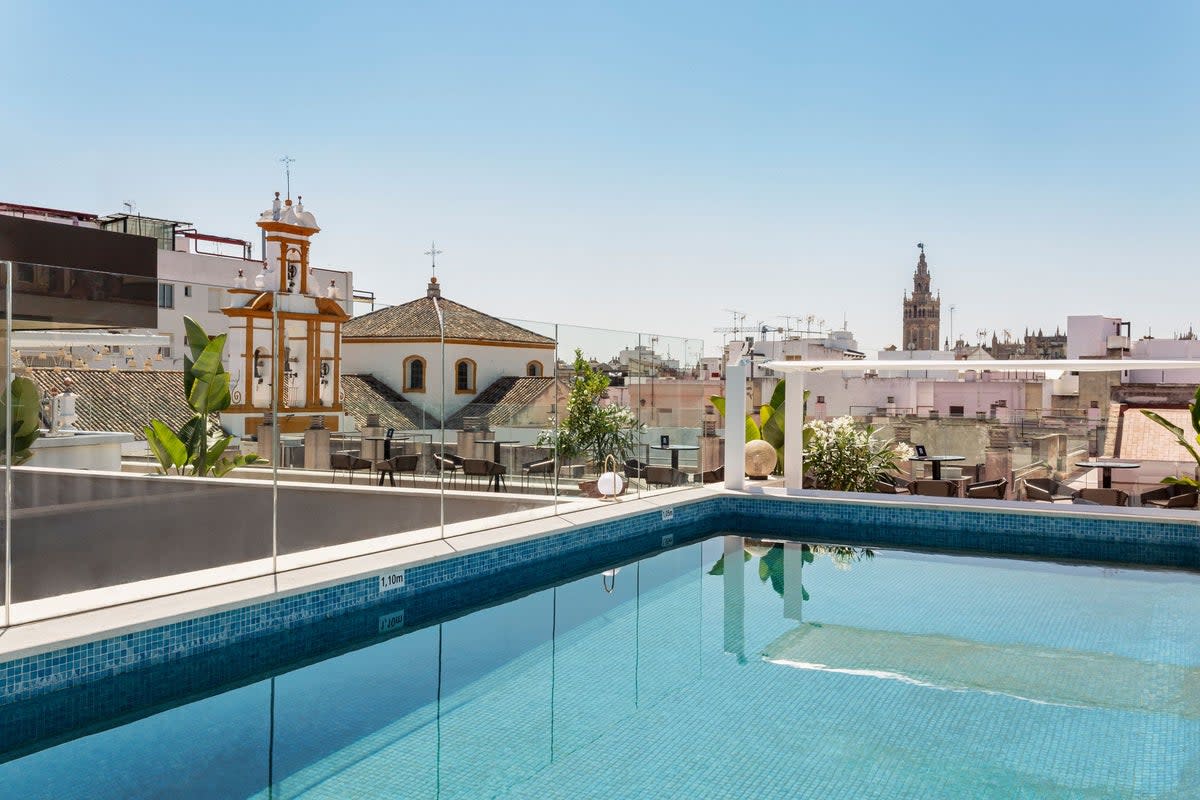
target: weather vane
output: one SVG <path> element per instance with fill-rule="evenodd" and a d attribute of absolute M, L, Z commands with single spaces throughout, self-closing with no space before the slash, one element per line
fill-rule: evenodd
<path fill-rule="evenodd" d="M 295 163 L 295 159 L 285 154 L 284 156 L 279 159 L 280 163 L 283 163 L 285 167 L 285 171 L 287 191 L 287 198 L 290 199 L 290 164 Z"/>
<path fill-rule="evenodd" d="M 429 251 L 425 251 L 424 255 L 429 255 L 431 258 L 431 268 L 434 277 L 436 277 L 436 256 L 443 253 L 443 251 L 437 249 L 435 241 L 431 243 L 431 248 Z"/>

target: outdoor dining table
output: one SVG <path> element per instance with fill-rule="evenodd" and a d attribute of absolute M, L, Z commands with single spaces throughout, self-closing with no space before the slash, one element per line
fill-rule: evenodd
<path fill-rule="evenodd" d="M 1076 466 L 1082 467 L 1088 469 L 1097 468 L 1101 469 L 1101 484 L 1102 488 L 1112 488 L 1112 469 L 1132 469 L 1141 467 L 1140 462 L 1105 459 L 1092 459 L 1090 460 L 1076 462 Z"/>
<path fill-rule="evenodd" d="M 679 470 L 679 454 L 683 451 L 694 451 L 699 449 L 699 445 L 682 445 L 676 444 L 667 446 L 657 445 L 652 445 L 652 449 L 663 451 L 669 451 L 671 454 L 671 463 L 672 469 Z"/>
<path fill-rule="evenodd" d="M 938 480 L 942 480 L 941 463 L 946 462 L 961 461 L 965 460 L 965 456 L 949 455 L 928 455 L 926 456 L 914 456 L 909 460 L 914 461 L 929 461 L 932 465 L 932 478 Z"/>

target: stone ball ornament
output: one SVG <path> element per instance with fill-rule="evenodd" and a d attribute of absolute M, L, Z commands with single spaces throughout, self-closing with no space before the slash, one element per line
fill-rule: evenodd
<path fill-rule="evenodd" d="M 774 470 L 778 461 L 778 457 L 775 448 L 767 441 L 759 439 L 747 442 L 745 449 L 745 467 L 746 473 L 751 479 L 761 480 L 767 478 Z"/>

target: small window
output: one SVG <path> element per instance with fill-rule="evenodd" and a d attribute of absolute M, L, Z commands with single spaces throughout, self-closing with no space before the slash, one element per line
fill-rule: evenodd
<path fill-rule="evenodd" d="M 895 402 L 895 397 L 893 396 L 887 396 L 887 401 L 886 399 L 887 404 L 894 404 Z"/>
<path fill-rule="evenodd" d="M 961 417 L 965 416 L 965 410 L 964 406 L 959 406 L 951 405 L 949 408 L 949 415 L 952 417 Z"/>
<path fill-rule="evenodd" d="M 412 356 L 405 360 L 404 371 L 404 391 L 410 391 L 421 392 L 425 391 L 425 370 L 426 364 L 424 359 L 416 356 Z"/>
<path fill-rule="evenodd" d="M 174 285 L 169 283 L 161 283 L 159 286 L 159 307 L 165 309 L 174 309 Z"/>
<path fill-rule="evenodd" d="M 462 359 L 455 364 L 455 387 L 456 393 L 473 393 L 475 390 L 475 362 L 469 359 Z"/>
<path fill-rule="evenodd" d="M 189 285 L 185 285 L 184 290 L 184 296 L 190 298 L 192 295 L 192 287 Z"/>
<path fill-rule="evenodd" d="M 527 364 L 526 375 L 530 377 L 541 377 L 543 374 L 543 366 L 541 362 L 537 361 L 532 361 Z"/>
<path fill-rule="evenodd" d="M 816 399 L 816 403 L 821 404 L 825 404 L 826 402 L 825 396 L 821 395 L 819 395 Z"/>

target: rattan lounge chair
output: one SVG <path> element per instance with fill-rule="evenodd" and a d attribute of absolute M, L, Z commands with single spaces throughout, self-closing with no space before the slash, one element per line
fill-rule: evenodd
<path fill-rule="evenodd" d="M 647 483 L 654 486 L 674 486 L 683 485 L 688 482 L 688 474 L 668 466 L 649 465 L 644 468 L 644 477 Z"/>
<path fill-rule="evenodd" d="M 965 496 L 969 498 L 982 499 L 1005 499 L 1007 492 L 1007 479 L 1001 478 L 971 484 L 966 487 Z"/>
<path fill-rule="evenodd" d="M 1051 478 L 1030 478 L 1023 481 L 1026 499 L 1033 501 L 1055 502 L 1071 500 L 1077 496 L 1077 491 Z"/>
<path fill-rule="evenodd" d="M 911 482 L 901 477 L 884 474 L 877 479 L 875 491 L 879 493 L 894 494 L 910 494 Z"/>
<path fill-rule="evenodd" d="M 1107 488 L 1086 488 L 1079 490 L 1078 497 L 1095 503 L 1099 505 L 1114 506 L 1127 506 L 1129 502 L 1129 495 L 1122 490 Z"/>
<path fill-rule="evenodd" d="M 1141 506 L 1150 506 L 1164 508 L 1196 508 L 1198 504 L 1198 494 L 1196 489 L 1183 484 L 1171 484 L 1140 494 L 1140 502 Z"/>
<path fill-rule="evenodd" d="M 910 482 L 909 489 L 910 493 L 914 495 L 941 497 L 958 497 L 958 484 L 953 481 L 932 479 L 921 479 Z"/>

